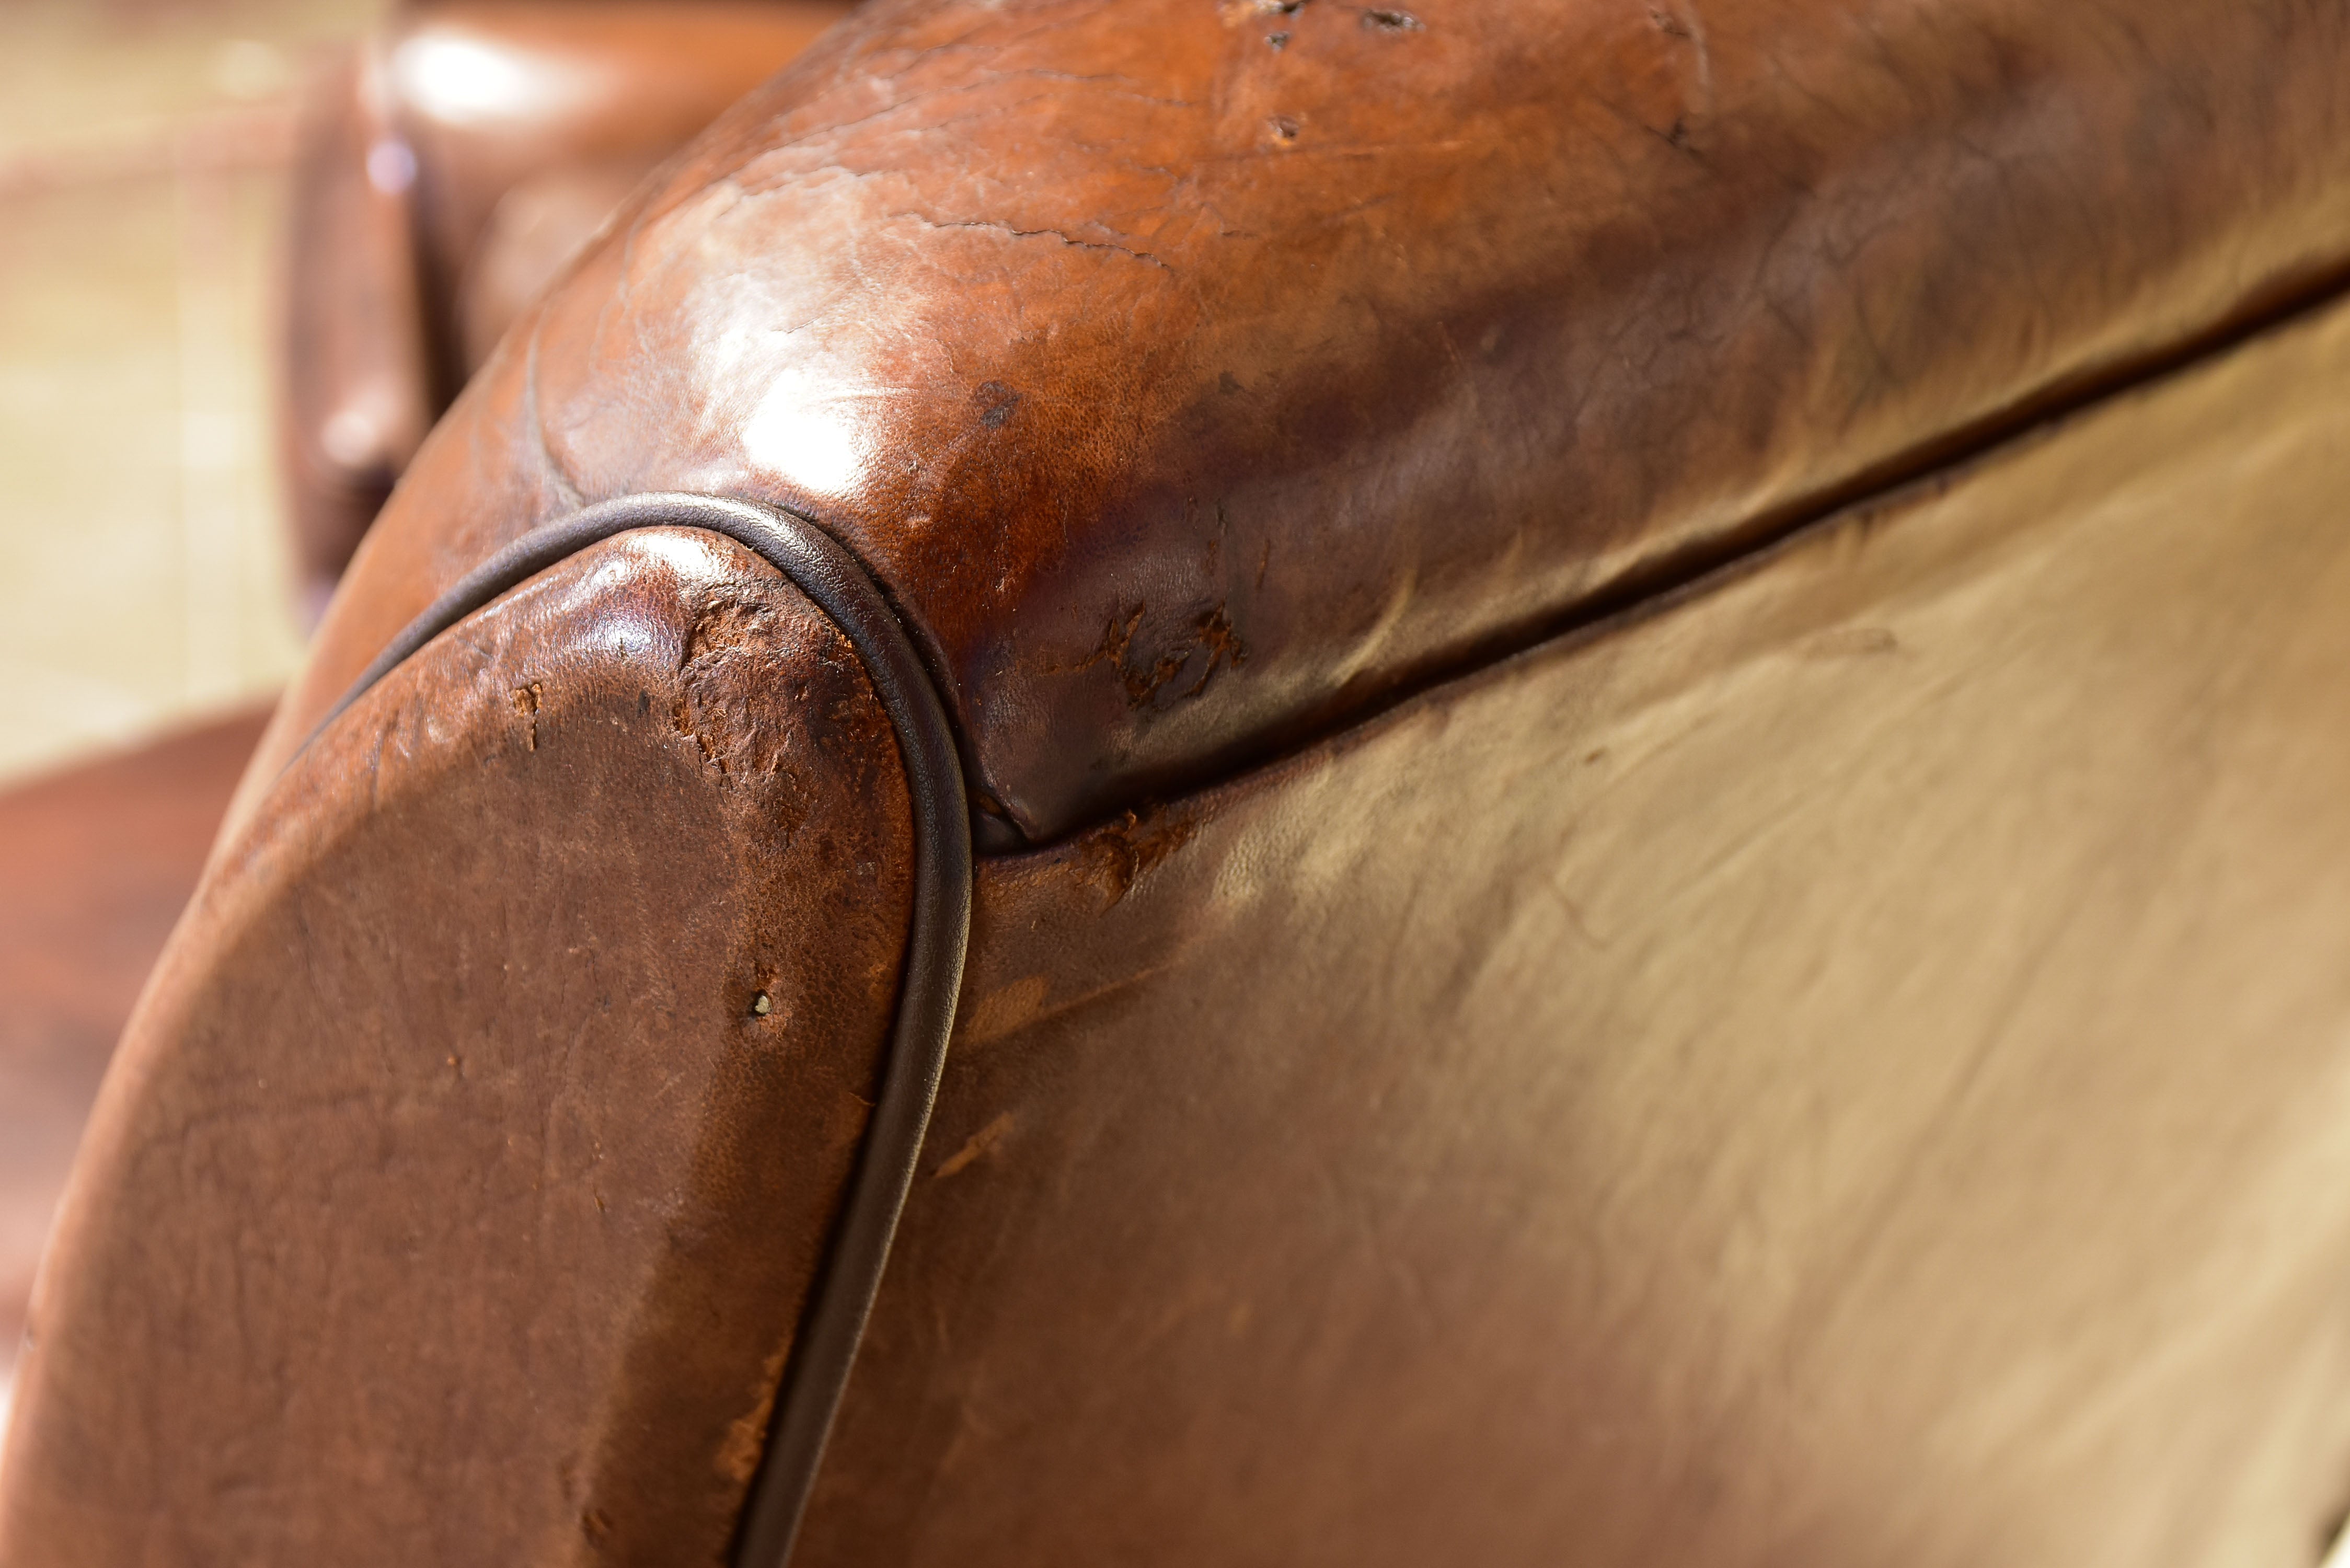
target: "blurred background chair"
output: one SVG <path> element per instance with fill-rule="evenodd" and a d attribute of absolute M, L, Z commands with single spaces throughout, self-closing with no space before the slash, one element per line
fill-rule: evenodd
<path fill-rule="evenodd" d="M 778 1541 L 758 1500 L 809 1507 L 800 1563 L 1583 1563 L 2306 1566 L 2339 1534 L 2350 1473 L 2350 1047 L 2343 474 L 2350 347 L 2338 26 L 2220 5 L 1504 6 L 936 1 L 871 11 L 671 165 L 482 365 L 359 548 L 110 1078 L 36 1308 L 40 1335 L 0 1491 L 0 1541 L 99 1562 L 707 1561 Z M 418 32 L 349 76 L 318 213 L 347 213 L 386 335 L 296 428 L 387 474 L 438 376 L 514 298 L 486 257 L 517 177 L 435 262 L 428 138 L 402 119 L 399 65 Z M 923 825 L 969 814 L 975 932 L 932 1133 L 874 1134 L 941 866 Z M 753 501 L 862 559 L 960 732 L 920 748 L 837 601 L 692 520 Z M 851 1179 L 880 1168 L 912 1187 L 827 1466 L 771 1489 L 857 1219 Z M 336 697 L 460 572 L 595 501 L 636 524 L 484 587 L 346 710 Z"/>

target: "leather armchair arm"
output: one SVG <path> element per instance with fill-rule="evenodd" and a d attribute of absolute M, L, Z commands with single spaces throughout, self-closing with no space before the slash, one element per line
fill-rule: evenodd
<path fill-rule="evenodd" d="M 747 551 L 703 534 L 653 531 L 589 549 L 501 599 L 400 666 L 274 777 L 216 863 L 137 1012 L 90 1131 L 38 1293 L 0 1514 L 0 1556 L 11 1562 L 711 1561 L 724 1551 L 764 1446 L 774 1392 L 863 1132 L 896 1002 L 910 905 L 909 805 L 895 740 L 861 665 L 829 620 Z"/>
<path fill-rule="evenodd" d="M 967 1044 L 807 1547 L 811 1561 L 1017 1562 L 1043 1539 L 1072 1560 L 1424 1562 L 1464 1522 L 1495 1563 L 1635 1556 L 1732 1563 L 1825 1542 L 1826 1561 L 1880 1561 L 1940 1531 L 1949 1561 L 1985 1559 L 2026 1515 L 2080 1542 L 2108 1496 L 1987 1437 L 1950 1470 L 1887 1459 L 1858 1415 L 1783 1500 L 1770 1461 L 1812 1409 L 1860 1410 L 1898 1381 L 1913 1430 L 2081 1407 L 2117 1384 L 2087 1356 L 2019 1401 L 1996 1382 L 2143 1282 L 2220 1267 L 2117 1242 L 2006 1319 L 1883 1284 L 1880 1237 L 1953 1280 L 2071 1244 L 2034 1207 L 2043 1176 L 2084 1216 L 2161 1155 L 2159 1116 L 2073 1162 L 2063 1123 L 2149 1054 L 2085 1005 L 2009 1021 L 2018 931 L 2067 929 L 2080 836 L 2051 815 L 1997 841 L 2034 876 L 1937 879 L 1979 802 L 2030 795 L 2009 715 L 2059 755 L 2093 706 L 2066 603 L 2007 640 L 1970 620 L 1965 507 L 1886 506 L 1960 564 L 1870 547 L 1868 514 L 1793 541 L 1794 609 L 1760 564 L 1711 639 L 1664 597 L 1837 503 L 2263 319 L 2350 262 L 2339 90 L 2350 35 L 2304 9 L 2205 3 L 1644 5 L 910 0 L 863 13 L 712 125 L 514 327 L 433 433 L 359 554 L 249 784 L 213 881 L 141 1012 L 56 1258 L 0 1517 L 0 1544 L 86 1532 L 104 1562 L 238 1547 L 359 1561 L 432 1546 L 494 1561 L 717 1555 L 888 1025 L 908 891 L 907 795 L 856 685 L 790 604 L 647 540 L 580 559 L 485 613 L 300 748 L 334 700 L 422 607 L 520 535 L 588 502 L 676 489 L 795 508 L 868 566 L 939 678 L 984 832 Z M 1990 498 L 2005 527 L 2065 519 L 2068 584 L 2163 553 L 2068 491 L 2070 455 L 2118 493 L 2135 460 L 2109 426 Z M 1962 1235 L 1903 1195 L 1947 1106 L 1975 1159 L 2020 1173 Z M 2227 1390 L 2224 1355 L 2132 1388 L 2081 1469 L 2118 1490 L 2137 1434 Z M 2054 1106 L 2024 1149 L 1964 1086 L 2012 1034 Z M 2259 1116 L 2337 1035 L 2330 993 L 2266 1075 L 2220 1074 Z M 1903 1365 L 1908 1314 L 1963 1333 L 1967 1387 Z M 2241 985 L 2117 928 L 2114 940 L 2203 1001 Z M 1830 1305 L 1873 1326 L 1877 1359 L 1815 1355 Z M 1932 939 L 1904 941 L 1890 867 L 1934 888 Z M 2197 753 L 2119 730 L 2100 780 Z M 1900 789 L 1859 787 L 1878 732 L 1905 734 Z M 1971 667 L 1999 675 L 1947 730 L 1932 706 Z M 1859 1174 L 1814 1185 L 1804 1151 L 1844 1138 Z M 1870 1050 L 1924 995 L 1954 1024 Z M 1638 603 L 1617 649 L 1559 636 Z M 1623 908 L 1586 927 L 1571 888 L 1587 878 Z M 1728 952 L 1765 978 L 1712 1007 Z M 1839 1529 L 1903 1486 L 1895 1526 Z M 2163 418 L 2214 431 L 2208 386 Z M 478 1106 L 456 1074 L 478 1057 L 500 1074 Z M 785 1050 L 745 1001 L 787 999 Z M 2205 1086 L 2180 1066 L 2156 1085 L 2189 1109 Z M 1804 733 L 1831 679 L 1853 708 Z M 619 1220 L 598 1163 L 627 1157 Z M 1905 788 L 1968 767 L 1970 794 Z M 2317 1467 L 2291 1477 L 2300 1532 Z"/>
<path fill-rule="evenodd" d="M 1428 3 L 1408 6 L 956 2 L 877 8 L 839 29 L 716 123 L 504 344 L 418 462 L 291 710 L 307 723 L 417 608 L 504 540 L 581 503 L 645 490 L 694 490 L 793 505 L 834 529 L 888 585 L 934 655 L 996 843 L 1044 842 L 1283 749 L 1768 540 L 1822 508 L 2259 318 L 2350 261 L 2350 211 L 2334 177 L 2348 42 L 2329 22 L 2286 6 L 2261 25 L 2218 0 L 2061 7 L 2008 0 L 1862 5 L 1754 0 L 1727 5 Z"/>

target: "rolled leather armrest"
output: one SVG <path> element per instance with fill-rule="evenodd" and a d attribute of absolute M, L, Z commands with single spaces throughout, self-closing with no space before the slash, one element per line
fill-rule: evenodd
<path fill-rule="evenodd" d="M 2341 1077 L 2340 905 L 2264 829 L 2345 794 L 2298 676 L 2211 718 L 2239 672 L 2324 668 L 2328 620 L 2253 612 L 2338 575 L 2316 509 L 2340 337 L 2300 336 L 1991 454 L 1991 438 L 2184 363 L 2339 282 L 2350 255 L 2343 27 L 2302 7 L 2161 3 L 1331 5 L 1327 0 L 901 0 L 864 12 L 710 127 L 514 327 L 430 438 L 358 556 L 243 794 L 212 883 L 139 1014 L 49 1270 L 0 1501 L 0 1543 L 90 1541 L 89 1563 L 192 1556 L 706 1561 L 719 1555 L 889 1022 L 908 889 L 905 787 L 850 670 L 743 562 L 650 538 L 578 558 L 449 634 L 306 745 L 340 693 L 438 595 L 541 524 L 617 496 L 694 491 L 798 512 L 871 570 L 954 719 L 980 830 L 971 968 L 931 1147 L 892 1149 L 917 1178 L 800 1563 L 2027 1563 L 2302 1564 L 2340 1496 L 2342 1340 L 2319 1303 L 2350 1249 L 2330 1122 L 2302 1086 Z M 2233 943 L 2145 909 L 2168 875 L 2219 909 L 2284 911 Z M 2178 775 L 2224 779 L 2260 810 L 2137 789 Z M 2231 1291 L 2245 1232 L 2272 1237 L 2255 1288 Z M 2230 555 L 2231 474 L 2264 544 Z"/>
<path fill-rule="evenodd" d="M 591 549 L 497 602 L 399 668 L 266 784 L 262 808 L 227 841 L 137 1011 L 88 1137 L 36 1301 L 0 1524 L 0 1555 L 14 1563 L 712 1561 L 723 1552 L 764 1446 L 775 1386 L 864 1127 L 895 1002 L 909 909 L 908 804 L 892 732 L 859 662 L 830 622 L 755 556 L 704 534 L 652 532 Z"/>

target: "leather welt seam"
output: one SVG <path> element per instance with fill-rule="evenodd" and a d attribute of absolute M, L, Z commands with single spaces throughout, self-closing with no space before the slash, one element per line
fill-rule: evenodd
<path fill-rule="evenodd" d="M 1758 512 L 1708 539 L 1669 550 L 1590 593 L 1496 629 L 1396 673 L 1388 684 L 1340 711 L 1309 715 L 1286 728 L 1216 748 L 1177 771 L 1152 776 L 1066 826 L 989 854 L 1009 857 L 1058 849 L 1152 804 L 1230 786 L 1374 724 L 1399 709 L 1526 654 L 1616 631 L 1722 587 L 1816 532 L 1958 482 L 1977 466 L 2055 432 L 2075 419 L 2215 360 L 2272 332 L 2284 330 L 2350 298 L 2350 258 L 2312 266 L 2249 294 L 2213 324 L 2173 340 L 2061 377 L 1980 418 L 1932 434 L 1839 482 Z"/>
<path fill-rule="evenodd" d="M 600 503 L 536 529 L 501 550 L 447 590 L 384 649 L 310 734 L 313 740 L 374 684 L 437 636 L 527 579 L 591 545 L 629 531 L 655 527 L 691 527 L 725 535 L 763 557 L 828 616 L 855 649 L 893 726 L 906 776 L 914 825 L 914 898 L 904 965 L 879 1096 L 849 1179 L 847 1197 L 785 1367 L 763 1459 L 735 1537 L 737 1568 L 780 1568 L 788 1559 L 883 1272 L 934 1103 L 956 1009 L 969 939 L 973 869 L 968 797 L 956 738 L 934 682 L 907 629 L 861 562 L 808 518 L 724 497 L 652 493 Z"/>

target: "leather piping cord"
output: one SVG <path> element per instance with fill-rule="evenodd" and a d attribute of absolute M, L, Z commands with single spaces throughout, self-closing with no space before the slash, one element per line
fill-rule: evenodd
<path fill-rule="evenodd" d="M 446 630 L 515 587 L 588 546 L 639 528 L 685 527 L 720 534 L 757 553 L 824 611 L 853 645 L 895 730 L 911 800 L 914 832 L 914 899 L 903 978 L 879 1096 L 849 1184 L 847 1199 L 785 1367 L 762 1466 L 738 1528 L 734 1560 L 740 1568 L 781 1568 L 787 1562 L 878 1288 L 915 1168 L 940 1081 L 959 994 L 970 927 L 972 863 L 969 807 L 957 746 L 938 691 L 906 629 L 860 561 L 807 518 L 736 500 L 685 493 L 644 493 L 599 503 L 526 534 L 465 575 L 396 637 L 328 713 L 312 738 L 399 664 Z"/>

